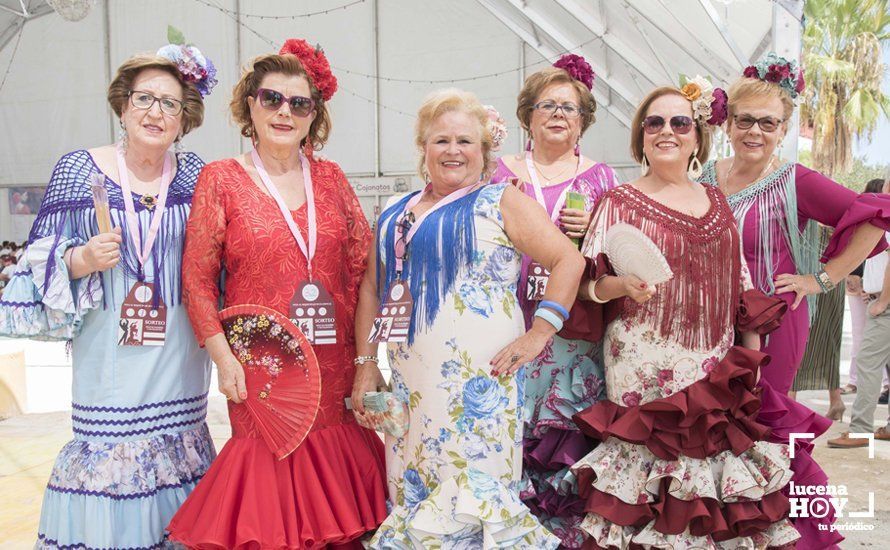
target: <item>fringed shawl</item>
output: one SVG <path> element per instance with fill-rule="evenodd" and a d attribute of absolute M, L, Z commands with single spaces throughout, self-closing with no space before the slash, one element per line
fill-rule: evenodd
<path fill-rule="evenodd" d="M 474 216 L 475 202 L 484 186 L 468 195 L 432 212 L 416 232 L 407 248 L 407 254 L 401 279 L 407 281 L 414 303 L 408 338 L 409 344 L 413 342 L 415 333 L 418 327 L 425 329 L 431 327 L 446 295 L 452 291 L 457 277 L 461 270 L 470 267 L 476 255 L 476 240 Z M 407 195 L 393 204 L 382 213 L 377 223 L 377 287 L 381 303 L 388 288 L 397 278 L 395 256 L 395 244 L 398 234 L 396 227 L 407 202 L 421 190 Z"/>
<path fill-rule="evenodd" d="M 688 349 L 707 350 L 719 346 L 732 332 L 742 284 L 740 239 L 730 209 L 718 189 L 707 187 L 711 208 L 701 219 L 689 216 L 664 206 L 630 185 L 622 185 L 605 194 L 592 221 L 593 230 L 584 245 L 584 256 L 593 257 L 604 251 L 606 230 L 616 223 L 628 223 L 642 230 L 663 253 L 674 274 L 671 280 L 658 285 L 653 299 L 641 304 L 626 299 L 622 318 L 625 323 L 648 325 L 662 338 L 676 342 Z"/>
<path fill-rule="evenodd" d="M 745 220 L 753 210 L 757 224 L 757 235 L 754 243 L 755 261 L 751 268 L 753 285 L 771 297 L 775 292 L 775 280 L 779 264 L 779 247 L 786 246 L 790 251 L 797 273 L 801 274 L 814 273 L 819 269 L 819 243 L 818 224 L 810 219 L 801 227 L 798 214 L 795 163 L 788 162 L 764 178 L 731 195 L 726 198 L 736 220 L 740 234 L 744 235 Z M 714 186 L 718 186 L 715 161 L 706 164 L 700 182 Z M 815 297 L 809 297 L 808 301 L 811 320 L 815 312 Z"/>
<path fill-rule="evenodd" d="M 29 241 L 53 235 L 57 243 L 72 238 L 83 243 L 99 233 L 90 186 L 91 175 L 100 172 L 91 155 L 84 149 L 64 155 L 56 165 L 38 214 L 30 232 Z M 184 244 L 185 227 L 198 174 L 203 166 L 203 160 L 191 153 L 178 154 L 176 175 L 172 181 L 158 236 L 146 267 L 145 280 L 155 283 L 167 306 L 178 305 L 181 301 L 181 261 Z M 139 264 L 136 253 L 129 237 L 121 188 L 106 176 L 106 182 L 112 226 L 122 228 L 121 261 L 113 271 L 122 270 L 126 289 L 139 279 Z M 146 207 L 137 200 L 139 196 L 134 194 L 135 209 L 139 220 L 138 230 L 143 238 L 148 231 L 150 220 Z M 103 306 L 109 308 L 109 297 L 111 304 L 123 300 L 124 296 L 109 296 L 110 287 L 103 276 Z M 53 266 L 47 266 L 47 285 L 53 271 Z"/>

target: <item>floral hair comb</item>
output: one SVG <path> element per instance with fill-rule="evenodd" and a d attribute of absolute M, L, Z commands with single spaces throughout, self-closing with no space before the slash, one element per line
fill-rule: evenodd
<path fill-rule="evenodd" d="M 723 89 L 716 87 L 706 78 L 700 75 L 690 78 L 685 75 L 680 75 L 680 93 L 692 103 L 694 119 L 699 123 L 715 126 L 720 125 L 726 120 L 728 115 L 727 104 L 727 95 Z"/>
<path fill-rule="evenodd" d="M 203 98 L 208 96 L 218 82 L 216 78 L 217 71 L 211 60 L 205 57 L 197 47 L 186 43 L 182 32 L 172 26 L 168 26 L 168 38 L 169 44 L 159 49 L 156 54 L 173 62 L 181 73 L 185 81 L 193 83 Z"/>
<path fill-rule="evenodd" d="M 746 67 L 743 73 L 743 77 L 754 78 L 776 84 L 790 95 L 791 99 L 796 99 L 805 90 L 805 82 L 802 70 L 796 61 L 791 61 L 779 56 L 774 52 L 769 52 L 765 57 L 753 65 Z"/>
<path fill-rule="evenodd" d="M 590 65 L 582 56 L 569 53 L 560 57 L 552 66 L 563 69 L 568 72 L 572 78 L 581 82 L 590 90 L 592 90 L 595 77 L 595 73 Z"/>

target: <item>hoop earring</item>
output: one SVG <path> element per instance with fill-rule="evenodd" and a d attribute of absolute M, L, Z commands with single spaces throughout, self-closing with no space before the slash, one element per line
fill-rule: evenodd
<path fill-rule="evenodd" d="M 120 119 L 119 124 L 120 127 L 117 133 L 117 140 L 122 150 L 126 152 L 128 145 L 128 134 L 126 128 L 122 119 Z"/>
<path fill-rule="evenodd" d="M 703 170 L 702 164 L 701 163 L 697 156 L 698 152 L 698 148 L 697 148 L 690 162 L 688 167 L 687 174 L 690 179 L 694 181 L 701 177 Z"/>
<path fill-rule="evenodd" d="M 641 164 L 641 176 L 645 176 L 648 174 L 649 170 L 649 164 L 644 152 Z"/>

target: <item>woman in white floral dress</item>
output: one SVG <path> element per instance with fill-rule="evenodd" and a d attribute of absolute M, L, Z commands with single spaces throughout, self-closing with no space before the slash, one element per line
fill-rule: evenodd
<path fill-rule="evenodd" d="M 584 265 L 583 259 L 540 209 L 531 208 L 532 200 L 508 184 L 487 184 L 492 143 L 485 110 L 471 93 L 445 89 L 430 96 L 419 111 L 416 140 L 422 154 L 421 171 L 429 183 L 425 190 L 393 199 L 379 219 L 377 242 L 362 286 L 356 321 L 356 334 L 369 335 L 384 292 L 397 280 L 405 281 L 415 301 L 407 342 L 388 344 L 394 394 L 410 406 L 410 428 L 403 437 L 386 439 L 387 471 L 392 511 L 369 544 L 374 548 L 555 548 L 560 542 L 542 526 L 518 497 L 521 478 L 523 364 L 535 358 L 557 329 L 561 325 L 555 312 L 544 313 L 527 332 L 515 295 L 522 251 L 549 268 L 552 274 L 546 297 L 559 309 L 572 302 Z M 356 380 L 352 398 L 358 414 L 363 413 L 362 396 L 384 383 L 374 360 L 376 345 L 359 339 Z"/>
<path fill-rule="evenodd" d="M 761 404 L 754 390 L 759 368 L 768 362 L 759 350 L 759 333 L 775 329 L 786 307 L 752 288 L 732 212 L 720 192 L 693 183 L 695 164 L 708 154 L 710 139 L 706 115 L 693 107 L 697 95 L 691 89 L 659 88 L 644 99 L 633 121 L 632 152 L 649 170 L 641 178 L 605 193 L 595 214 L 581 251 L 587 258 L 602 258 L 609 228 L 618 223 L 629 224 L 641 230 L 665 256 L 674 276 L 654 288 L 626 277 L 606 276 L 593 282 L 589 295 L 599 301 L 629 296 L 620 315 L 606 326 L 604 342 L 607 399 L 574 416 L 583 432 L 604 442 L 571 468 L 579 480 L 588 515 L 582 525 L 596 548 L 707 548 L 758 549 L 792 544 L 799 536 L 788 520 L 789 502 L 781 491 L 791 478 L 787 447 L 765 441 L 769 429 L 755 421 Z"/>

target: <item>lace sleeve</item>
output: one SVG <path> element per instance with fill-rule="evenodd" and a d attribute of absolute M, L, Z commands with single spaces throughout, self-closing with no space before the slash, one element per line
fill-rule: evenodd
<path fill-rule="evenodd" d="M 226 212 L 224 192 L 220 183 L 220 169 L 216 166 L 211 165 L 204 168 L 198 177 L 186 232 L 186 241 L 182 264 L 183 292 L 183 302 L 187 308 L 198 342 L 202 347 L 207 338 L 223 332 L 218 316 L 218 308 L 220 292 L 219 281 L 222 266 L 226 226 Z"/>

